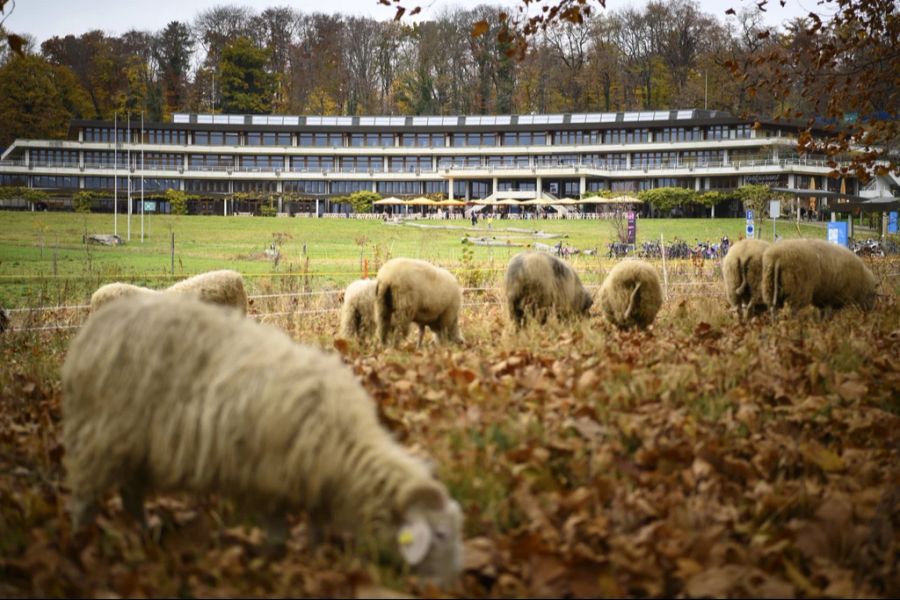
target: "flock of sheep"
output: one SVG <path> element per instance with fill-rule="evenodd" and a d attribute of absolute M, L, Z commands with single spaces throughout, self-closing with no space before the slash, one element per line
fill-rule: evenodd
<path fill-rule="evenodd" d="M 270 542 L 281 543 L 287 538 L 285 514 L 296 509 L 307 511 L 312 543 L 329 534 L 348 534 L 360 550 L 370 549 L 444 585 L 454 582 L 462 568 L 462 511 L 428 465 L 405 450 L 378 421 L 375 404 L 342 360 L 317 348 L 296 343 L 283 330 L 245 318 L 248 300 L 240 273 L 217 271 L 193 277 L 159 292 L 121 283 L 102 286 L 91 298 L 91 316 L 71 344 L 62 370 L 65 459 L 74 528 L 90 525 L 107 490 L 119 489 L 125 510 L 144 525 L 144 496 L 154 491 L 216 492 L 263 514 Z M 870 310 L 875 300 L 875 278 L 861 260 L 844 248 L 809 239 L 772 244 L 746 239 L 734 245 L 722 263 L 728 300 L 742 317 L 782 305 L 832 307 L 854 304 Z M 426 326 L 443 342 L 463 342 L 458 321 L 463 292 L 451 272 L 420 260 L 397 258 L 384 263 L 374 280 L 355 281 L 345 289 L 339 335 L 391 344 L 403 339 L 414 322 L 419 328 L 420 346 Z M 530 318 L 544 323 L 552 315 L 561 320 L 586 316 L 594 301 L 574 270 L 563 260 L 542 252 L 525 252 L 510 260 L 504 282 L 510 321 L 519 329 Z M 649 327 L 662 305 L 662 290 L 654 266 L 631 259 L 617 264 L 603 281 L 598 300 L 605 318 L 618 327 Z"/>

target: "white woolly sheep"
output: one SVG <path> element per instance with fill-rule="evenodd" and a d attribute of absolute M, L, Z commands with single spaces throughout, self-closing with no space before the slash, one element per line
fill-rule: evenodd
<path fill-rule="evenodd" d="M 92 313 L 108 302 L 124 296 L 145 295 L 151 295 L 161 293 L 187 295 L 192 295 L 206 302 L 237 308 L 242 314 L 246 314 L 248 301 L 241 274 L 232 270 L 219 270 L 199 274 L 176 283 L 163 290 L 155 290 L 125 283 L 116 282 L 102 286 L 91 296 L 90 309 Z"/>
<path fill-rule="evenodd" d="M 422 260 L 403 258 L 395 258 L 385 263 L 378 271 L 376 292 L 375 315 L 378 338 L 385 345 L 390 338 L 407 331 L 411 322 L 419 326 L 418 346 L 421 346 L 426 325 L 433 331 L 439 340 L 459 342 L 463 341 L 458 322 L 463 293 L 456 279 L 449 271 Z"/>
<path fill-rule="evenodd" d="M 786 240 L 771 245 L 764 253 L 763 262 L 762 295 L 772 312 L 786 304 L 790 306 L 793 312 L 811 304 L 821 309 L 839 308 L 849 305 L 854 305 L 864 310 L 871 310 L 875 305 L 877 280 L 862 260 L 847 248 L 822 240 Z"/>
<path fill-rule="evenodd" d="M 723 261 L 722 266 L 725 289 L 728 302 L 737 312 L 740 319 L 764 312 L 766 304 L 762 296 L 762 261 L 765 250 L 771 245 L 767 242 L 750 238 L 738 241 L 729 250 Z"/>
<path fill-rule="evenodd" d="M 143 287 L 121 282 L 114 282 L 100 287 L 92 294 L 90 302 L 90 313 L 96 312 L 102 306 L 116 299 L 128 296 L 145 295 L 155 295 L 160 293 L 159 291 Z"/>
<path fill-rule="evenodd" d="M 340 336 L 348 339 L 352 338 L 365 339 L 375 334 L 375 302 L 377 281 L 373 279 L 361 279 L 353 282 L 345 289 L 341 313 Z"/>
<path fill-rule="evenodd" d="M 599 294 L 601 307 L 607 320 L 622 329 L 634 326 L 646 328 L 653 322 L 662 304 L 662 291 L 658 275 L 654 267 L 645 261 L 635 260 L 627 260 L 617 264 L 609 273 L 602 284 Z"/>
<path fill-rule="evenodd" d="M 199 274 L 176 283 L 165 289 L 165 293 L 194 295 L 202 301 L 236 308 L 243 314 L 247 313 L 248 300 L 244 285 L 243 278 L 239 272 L 232 270 L 218 270 Z"/>
<path fill-rule="evenodd" d="M 533 317 L 543 324 L 551 313 L 562 319 L 586 315 L 593 303 L 592 297 L 582 284 L 576 272 L 563 260 L 542 252 L 525 252 L 512 257 L 506 273 L 505 284 L 509 318 L 520 328 L 527 317 Z"/>
<path fill-rule="evenodd" d="M 291 509 L 307 510 L 311 528 L 349 534 L 366 549 L 370 539 L 393 560 L 403 557 L 416 573 L 449 582 L 461 571 L 461 510 L 426 465 L 403 449 L 379 423 L 374 403 L 339 357 L 293 342 L 282 330 L 241 317 L 236 311 L 223 311 L 194 299 L 161 294 L 108 304 L 91 316 L 72 342 L 62 368 L 64 460 L 74 529 L 78 530 L 93 521 L 104 493 L 115 486 L 121 491 L 124 509 L 144 524 L 143 498 L 148 492 L 216 493 L 268 515 L 271 534 L 282 542 L 286 533 L 283 517 Z"/>

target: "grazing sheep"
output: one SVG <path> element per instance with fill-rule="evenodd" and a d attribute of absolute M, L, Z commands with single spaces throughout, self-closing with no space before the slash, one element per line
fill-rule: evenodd
<path fill-rule="evenodd" d="M 247 311 L 247 296 L 245 291 L 241 274 L 232 270 L 220 270 L 199 274 L 176 283 L 161 292 L 169 294 L 192 295 L 206 302 L 235 307 L 244 315 Z M 117 282 L 102 286 L 91 296 L 90 309 L 92 313 L 108 302 L 124 296 L 160 294 L 160 291 L 124 283 Z"/>
<path fill-rule="evenodd" d="M 662 291 L 658 275 L 654 267 L 645 261 L 635 260 L 628 260 L 619 263 L 609 272 L 600 289 L 600 304 L 607 320 L 621 329 L 633 326 L 645 328 L 652 323 L 662 304 Z"/>
<path fill-rule="evenodd" d="M 852 304 L 864 310 L 871 310 L 875 305 L 877 280 L 862 260 L 847 248 L 822 240 L 786 240 L 772 245 L 764 252 L 763 262 L 762 295 L 772 312 L 786 304 L 790 306 L 793 312 L 811 304 L 821 309 L 840 308 Z"/>
<path fill-rule="evenodd" d="M 340 337 L 347 338 L 367 339 L 375 333 L 375 319 L 374 310 L 377 281 L 373 279 L 362 279 L 352 282 L 344 292 L 341 314 Z"/>
<path fill-rule="evenodd" d="M 723 261 L 722 266 L 726 295 L 729 303 L 737 312 L 741 320 L 747 317 L 764 312 L 766 304 L 762 296 L 762 261 L 765 250 L 771 245 L 767 242 L 754 239 L 746 239 L 737 242 L 729 250 Z"/>
<path fill-rule="evenodd" d="M 199 274 L 176 283 L 165 290 L 166 293 L 181 294 L 191 294 L 206 302 L 237 308 L 242 314 L 246 314 L 248 303 L 242 276 L 239 272 L 232 270 L 218 270 Z"/>
<path fill-rule="evenodd" d="M 90 302 L 90 312 L 94 313 L 102 306 L 112 301 L 126 296 L 147 295 L 155 295 L 160 293 L 159 291 L 130 284 L 118 282 L 102 285 L 92 294 Z"/>
<path fill-rule="evenodd" d="M 464 342 L 459 329 L 458 319 L 463 295 L 456 279 L 449 271 L 421 260 L 404 258 L 395 258 L 384 264 L 378 271 L 376 292 L 375 315 L 377 334 L 382 344 L 387 344 L 389 338 L 407 332 L 411 322 L 419 325 L 419 344 L 421 348 L 426 324 L 441 341 Z"/>
<path fill-rule="evenodd" d="M 586 315 L 593 303 L 590 293 L 583 286 L 576 272 L 563 260 L 542 252 L 524 252 L 512 258 L 507 269 L 505 280 L 505 288 L 510 319 L 514 321 L 517 327 L 521 327 L 527 317 L 534 317 L 543 324 L 551 313 L 555 314 L 560 318 L 568 318 Z"/>
<path fill-rule="evenodd" d="M 307 510 L 314 537 L 321 525 L 328 531 L 349 534 L 362 548 L 379 549 L 395 560 L 402 557 L 419 574 L 451 582 L 461 569 L 461 510 L 426 465 L 403 449 L 379 423 L 374 403 L 339 357 L 293 342 L 282 330 L 240 317 L 236 311 L 222 311 L 195 299 L 161 294 L 108 304 L 91 316 L 72 342 L 62 369 L 62 405 L 66 476 L 72 494 L 70 508 L 76 530 L 92 522 L 105 491 L 118 486 L 125 509 L 143 524 L 143 498 L 149 492 L 217 493 L 266 514 L 273 538 L 282 542 L 286 533 L 284 514 L 291 509 Z"/>

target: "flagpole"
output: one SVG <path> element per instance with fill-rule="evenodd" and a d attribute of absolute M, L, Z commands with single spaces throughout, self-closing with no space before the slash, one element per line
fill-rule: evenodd
<path fill-rule="evenodd" d="M 141 115 L 141 241 L 143 244 L 144 238 L 144 114 L 142 110 Z"/>
<path fill-rule="evenodd" d="M 114 235 L 117 235 L 117 185 L 118 181 L 117 174 L 117 147 L 118 143 L 117 128 L 117 111 L 114 114 Z"/>
<path fill-rule="evenodd" d="M 127 176 L 127 182 L 128 186 L 127 195 L 128 202 L 127 211 L 127 240 L 130 241 L 131 231 L 132 200 L 131 177 L 130 177 L 132 166 L 130 153 L 132 138 L 131 140 L 130 111 L 127 115 L 128 130 L 126 138 L 128 144 L 126 148 L 128 165 Z"/>

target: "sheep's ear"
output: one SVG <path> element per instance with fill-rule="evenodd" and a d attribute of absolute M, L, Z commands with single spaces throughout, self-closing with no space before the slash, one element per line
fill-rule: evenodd
<path fill-rule="evenodd" d="M 398 532 L 397 541 L 400 553 L 406 562 L 412 566 L 419 564 L 427 554 L 432 542 L 432 531 L 428 523 L 421 514 L 414 514 L 405 519 Z"/>
<path fill-rule="evenodd" d="M 409 489 L 401 496 L 398 508 L 401 515 L 403 515 L 413 507 L 421 509 L 440 510 L 444 507 L 446 497 L 446 493 L 441 483 L 435 480 L 420 482 Z"/>

